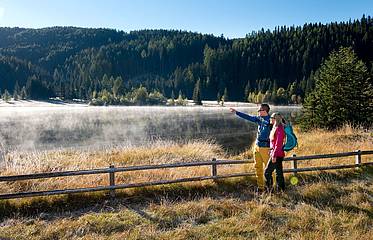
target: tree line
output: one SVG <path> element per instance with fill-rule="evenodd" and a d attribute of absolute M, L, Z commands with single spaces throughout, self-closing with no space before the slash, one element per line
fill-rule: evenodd
<path fill-rule="evenodd" d="M 368 68 L 368 72 L 372 73 L 373 51 L 373 19 L 369 16 L 357 20 L 328 24 L 312 23 L 301 26 L 278 26 L 272 31 L 263 29 L 247 34 L 245 38 L 235 39 L 183 31 L 169 30 L 147 30 L 126 32 L 109 29 L 92 29 L 68 27 L 58 27 L 38 29 L 8 28 L 0 28 L 0 92 L 21 98 L 44 99 L 56 96 L 65 99 L 85 99 L 89 100 L 112 96 L 112 101 L 133 101 L 130 95 L 145 87 L 148 96 L 152 93 L 159 101 L 164 101 L 162 97 L 175 99 L 175 92 L 183 98 L 194 99 L 198 104 L 201 100 L 267 102 L 282 104 L 295 103 L 302 103 L 307 94 L 314 90 L 319 68 L 332 51 L 344 47 L 350 47 Z"/>

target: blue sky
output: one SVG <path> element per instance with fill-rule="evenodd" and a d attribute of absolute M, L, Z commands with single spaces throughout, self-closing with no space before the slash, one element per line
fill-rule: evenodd
<path fill-rule="evenodd" d="M 220 35 L 231 38 L 243 37 L 247 34 L 262 28 L 273 30 L 275 26 L 303 25 L 305 23 L 317 22 L 326 23 L 333 21 L 346 21 L 360 18 L 363 14 L 373 16 L 373 0 L 260 0 L 122 0 L 0 0 L 0 27 L 20 27 L 37 28 L 53 26 L 104 27 L 127 31 L 145 29 L 174 29 Z"/>

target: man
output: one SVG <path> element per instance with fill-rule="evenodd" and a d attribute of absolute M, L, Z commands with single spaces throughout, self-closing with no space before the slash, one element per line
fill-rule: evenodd
<path fill-rule="evenodd" d="M 235 110 L 234 108 L 230 108 L 231 112 L 244 119 L 258 124 L 257 135 L 254 150 L 254 158 L 255 164 L 254 164 L 256 172 L 257 182 L 258 187 L 260 191 L 263 191 L 265 186 L 264 177 L 264 170 L 270 157 L 270 142 L 269 137 L 271 129 L 269 112 L 270 108 L 268 104 L 262 104 L 258 110 L 258 116 L 249 115 Z"/>

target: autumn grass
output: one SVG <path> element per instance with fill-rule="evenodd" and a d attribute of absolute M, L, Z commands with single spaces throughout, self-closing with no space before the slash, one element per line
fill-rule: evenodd
<path fill-rule="evenodd" d="M 118 191 L 116 199 L 112 199 L 104 192 L 31 198 L 19 200 L 0 201 L 0 239 L 175 239 L 370 239 L 373 233 L 373 167 L 367 167 L 360 169 L 299 174 L 299 184 L 295 186 L 290 185 L 286 176 L 288 188 L 285 193 L 270 193 L 260 194 L 255 191 L 255 178 L 240 178 L 214 182 L 208 181 Z M 221 147 L 210 142 L 199 141 L 182 144 L 159 142 L 150 147 L 116 149 L 105 152 L 62 151 L 35 153 L 13 153 L 6 156 L 6 160 L 1 170 L 3 175 L 23 174 L 37 172 L 85 169 L 106 167 L 112 163 L 117 166 L 208 160 L 214 157 L 221 159 L 234 159 L 251 158 L 251 151 L 247 151 L 237 156 L 228 156 Z M 321 130 L 305 133 L 297 131 L 300 146 L 291 154 L 306 155 L 373 149 L 373 132 L 356 129 L 347 126 L 337 131 L 331 132 Z M 108 184 L 107 175 L 31 181 L 0 185 L 1 192 L 42 190 L 56 188 L 67 188 L 91 186 Z M 117 182 L 142 182 L 152 180 L 207 175 L 212 174 L 209 166 L 200 168 L 180 168 L 176 170 L 160 170 L 122 174 L 118 175 Z M 300 167 L 347 163 L 353 163 L 353 157 L 332 160 L 308 161 L 300 163 Z M 238 165 L 219 169 L 219 174 L 254 170 L 250 164 L 246 166 Z M 363 161 L 373 161 L 372 156 L 363 156 Z"/>
<path fill-rule="evenodd" d="M 118 166 L 125 166 L 182 162 L 205 161 L 213 158 L 222 159 L 252 159 L 252 151 L 248 150 L 237 156 L 228 156 L 219 145 L 206 141 L 195 141 L 182 144 L 171 142 L 157 142 L 150 146 L 131 148 L 124 147 L 100 152 L 78 151 L 51 151 L 26 153 L 16 152 L 9 153 L 0 169 L 2 175 L 11 175 L 72 170 L 106 168 L 111 164 Z M 299 156 L 327 153 L 345 152 L 357 150 L 373 150 L 373 138 L 372 133 L 347 126 L 337 131 L 331 132 L 320 130 L 316 130 L 312 132 L 304 133 L 297 131 L 297 135 L 299 139 L 299 145 L 294 151 L 290 152 L 288 156 L 295 154 Z M 0 183 L 0 193 L 72 188 L 101 186 L 109 184 L 107 174 L 92 175 L 47 179 L 20 181 L 12 183 Z M 209 175 L 211 172 L 210 167 L 198 167 L 156 170 L 125 173 L 118 173 L 116 179 L 117 183 L 142 182 L 157 180 Z M 299 167 L 345 164 L 350 164 L 354 162 L 352 156 L 334 159 L 326 159 L 299 162 Z M 219 174 L 249 171 L 254 171 L 252 164 L 244 165 L 219 166 Z M 373 161 L 372 155 L 363 157 L 363 161 Z M 283 166 L 290 167 L 290 163 L 286 162 Z"/>
<path fill-rule="evenodd" d="M 126 166 L 180 162 L 188 162 L 209 160 L 217 156 L 224 156 L 223 152 L 219 146 L 206 141 L 196 141 L 183 144 L 179 144 L 168 142 L 156 142 L 151 147 L 147 146 L 132 148 L 120 148 L 109 150 L 105 152 L 67 151 L 60 151 L 33 153 L 23 153 L 15 152 L 7 155 L 1 171 L 3 175 L 12 175 L 36 173 L 73 170 L 105 168 L 112 164 L 116 166 Z M 11 183 L 0 183 L 0 192 L 10 192 L 33 191 L 52 189 L 56 189 L 86 187 L 90 187 L 109 184 L 107 174 L 97 175 L 79 176 L 59 178 L 22 181 Z M 123 174 L 117 174 L 116 179 L 117 183 L 140 182 L 145 182 L 153 180 L 168 179 L 173 179 L 178 177 L 204 175 L 207 171 L 207 167 L 200 168 L 171 169 L 148 171 L 142 171 Z"/>
<path fill-rule="evenodd" d="M 274 194 L 256 194 L 250 187 L 251 183 L 245 179 L 239 179 L 196 187 L 190 186 L 172 186 L 152 188 L 122 195 L 114 201 L 99 197 L 95 200 L 93 194 L 79 197 L 86 200 L 85 208 L 65 210 L 52 209 L 29 215 L 21 215 L 5 218 L 0 226 L 0 238 L 23 239 L 253 239 L 370 239 L 372 233 L 373 215 L 373 188 L 372 184 L 373 172 L 372 167 L 359 171 L 346 171 L 335 173 L 323 173 L 319 176 L 302 176 L 299 186 L 290 186 L 286 192 Z M 67 204 L 79 200 L 72 197 L 63 201 Z"/>

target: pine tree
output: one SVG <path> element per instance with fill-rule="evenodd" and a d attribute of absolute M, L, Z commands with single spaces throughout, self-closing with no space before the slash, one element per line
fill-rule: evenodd
<path fill-rule="evenodd" d="M 245 100 L 248 99 L 249 93 L 250 95 L 251 86 L 250 85 L 250 81 L 247 81 L 247 83 L 245 87 Z"/>
<path fill-rule="evenodd" d="M 332 52 L 328 58 L 322 65 L 316 80 L 316 85 L 315 90 L 305 98 L 304 108 L 303 127 L 307 129 L 313 127 L 321 127 L 331 129 L 339 127 L 346 123 L 367 125 L 371 124 L 373 120 L 373 86 L 372 81 L 369 76 L 368 70 L 364 63 L 358 59 L 352 48 L 341 47 L 337 52 Z"/>
<path fill-rule="evenodd" d="M 13 93 L 13 98 L 16 102 L 19 98 L 20 90 L 20 88 L 17 80 L 16 82 Z"/>
<path fill-rule="evenodd" d="M 102 83 L 102 88 L 107 90 L 110 91 L 112 90 L 112 85 L 110 80 L 108 76 L 106 75 L 108 74 L 104 74 L 104 76 L 103 76 L 101 81 Z"/>
<path fill-rule="evenodd" d="M 26 100 L 28 97 L 27 93 L 26 88 L 24 85 L 21 90 L 20 95 L 21 100 Z"/>
<path fill-rule="evenodd" d="M 139 105 L 144 105 L 146 102 L 148 98 L 148 92 L 146 88 L 142 86 L 139 87 L 139 88 L 134 91 L 134 103 L 138 104 Z"/>
<path fill-rule="evenodd" d="M 277 97 L 277 91 L 274 87 L 271 94 L 271 102 L 276 103 Z"/>
<path fill-rule="evenodd" d="M 267 103 L 271 101 L 271 92 L 268 90 L 267 90 L 264 95 L 263 99 L 264 100 L 262 101 Z"/>
<path fill-rule="evenodd" d="M 225 87 L 224 92 L 223 98 L 225 102 L 229 100 L 229 97 L 227 87 L 226 89 Z"/>
<path fill-rule="evenodd" d="M 201 82 L 199 78 L 195 85 L 193 93 L 193 102 L 198 105 L 202 105 L 201 92 Z"/>
<path fill-rule="evenodd" d="M 118 97 L 118 93 L 120 89 L 122 86 L 123 81 L 121 77 L 117 77 L 114 82 L 112 89 L 112 91 L 115 99 L 116 98 Z"/>
<path fill-rule="evenodd" d="M 286 104 L 287 102 L 286 90 L 284 88 L 280 87 L 281 88 L 277 89 L 276 94 L 276 103 L 281 104 Z"/>
<path fill-rule="evenodd" d="M 175 103 L 178 105 L 182 105 L 183 106 L 188 104 L 186 103 L 188 103 L 186 99 L 183 98 L 183 95 L 181 90 L 180 89 L 178 97 Z"/>
<path fill-rule="evenodd" d="M 260 90 L 256 97 L 256 103 L 263 103 L 264 97 L 264 95 Z"/>
<path fill-rule="evenodd" d="M 4 92 L 2 95 L 2 97 L 3 101 L 8 102 L 11 100 L 11 96 L 6 88 Z"/>
<path fill-rule="evenodd" d="M 170 104 L 171 106 L 175 105 L 175 97 L 174 90 L 172 90 L 171 95 Z"/>
<path fill-rule="evenodd" d="M 295 80 L 293 83 L 289 84 L 288 91 L 289 96 L 296 95 L 297 95 L 297 83 Z"/>

